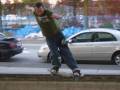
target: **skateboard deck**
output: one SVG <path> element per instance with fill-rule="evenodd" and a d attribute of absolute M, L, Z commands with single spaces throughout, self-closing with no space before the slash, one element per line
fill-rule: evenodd
<path fill-rule="evenodd" d="M 58 73 L 57 74 L 53 74 L 50 72 L 50 68 L 48 71 L 49 71 L 51 76 L 56 77 L 60 77 L 58 76 L 63 77 L 73 77 L 73 80 L 77 81 L 81 80 L 79 79 L 85 75 L 83 74 L 82 74 L 78 77 L 79 76 L 74 76 L 72 71 L 68 69 L 60 69 Z"/>

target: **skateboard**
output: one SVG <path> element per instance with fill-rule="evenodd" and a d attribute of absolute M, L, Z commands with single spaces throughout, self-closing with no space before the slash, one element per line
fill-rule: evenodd
<path fill-rule="evenodd" d="M 85 76 L 83 74 L 77 75 L 75 75 L 71 73 L 66 72 L 62 70 L 63 71 L 59 70 L 60 71 L 56 73 L 52 73 L 50 69 L 47 71 L 49 71 L 51 76 L 55 77 L 55 78 L 60 76 L 65 77 L 71 77 L 71 75 L 74 81 L 79 81 L 81 77 Z"/>

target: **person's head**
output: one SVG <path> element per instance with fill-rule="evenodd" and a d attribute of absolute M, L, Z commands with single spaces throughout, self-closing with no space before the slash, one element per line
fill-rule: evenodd
<path fill-rule="evenodd" d="M 36 3 L 34 9 L 35 7 L 35 13 L 38 15 L 42 15 L 44 12 L 45 11 L 43 3 L 39 2 Z"/>

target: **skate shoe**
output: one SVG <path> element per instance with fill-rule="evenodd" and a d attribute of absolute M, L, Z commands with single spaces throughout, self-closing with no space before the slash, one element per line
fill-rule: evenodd
<path fill-rule="evenodd" d="M 80 70 L 74 70 L 73 73 L 73 79 L 76 81 L 80 80 L 81 75 Z"/>
<path fill-rule="evenodd" d="M 53 75 L 57 75 L 59 70 L 59 67 L 55 66 L 54 67 L 50 69 L 50 73 Z"/>

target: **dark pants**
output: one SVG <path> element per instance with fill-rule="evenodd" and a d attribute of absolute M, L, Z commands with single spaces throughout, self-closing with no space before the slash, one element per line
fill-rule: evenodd
<path fill-rule="evenodd" d="M 62 44 L 62 40 L 64 40 L 65 39 L 63 34 L 61 34 L 63 33 L 59 31 L 54 37 L 47 37 L 46 40 L 49 48 L 51 52 L 53 57 L 52 64 L 53 65 L 59 67 L 61 67 L 60 57 L 62 57 L 63 61 L 64 59 L 67 65 L 68 65 L 70 69 L 74 70 L 74 69 L 78 68 L 77 65 L 77 64 L 72 55 L 69 49 L 67 44 Z"/>

